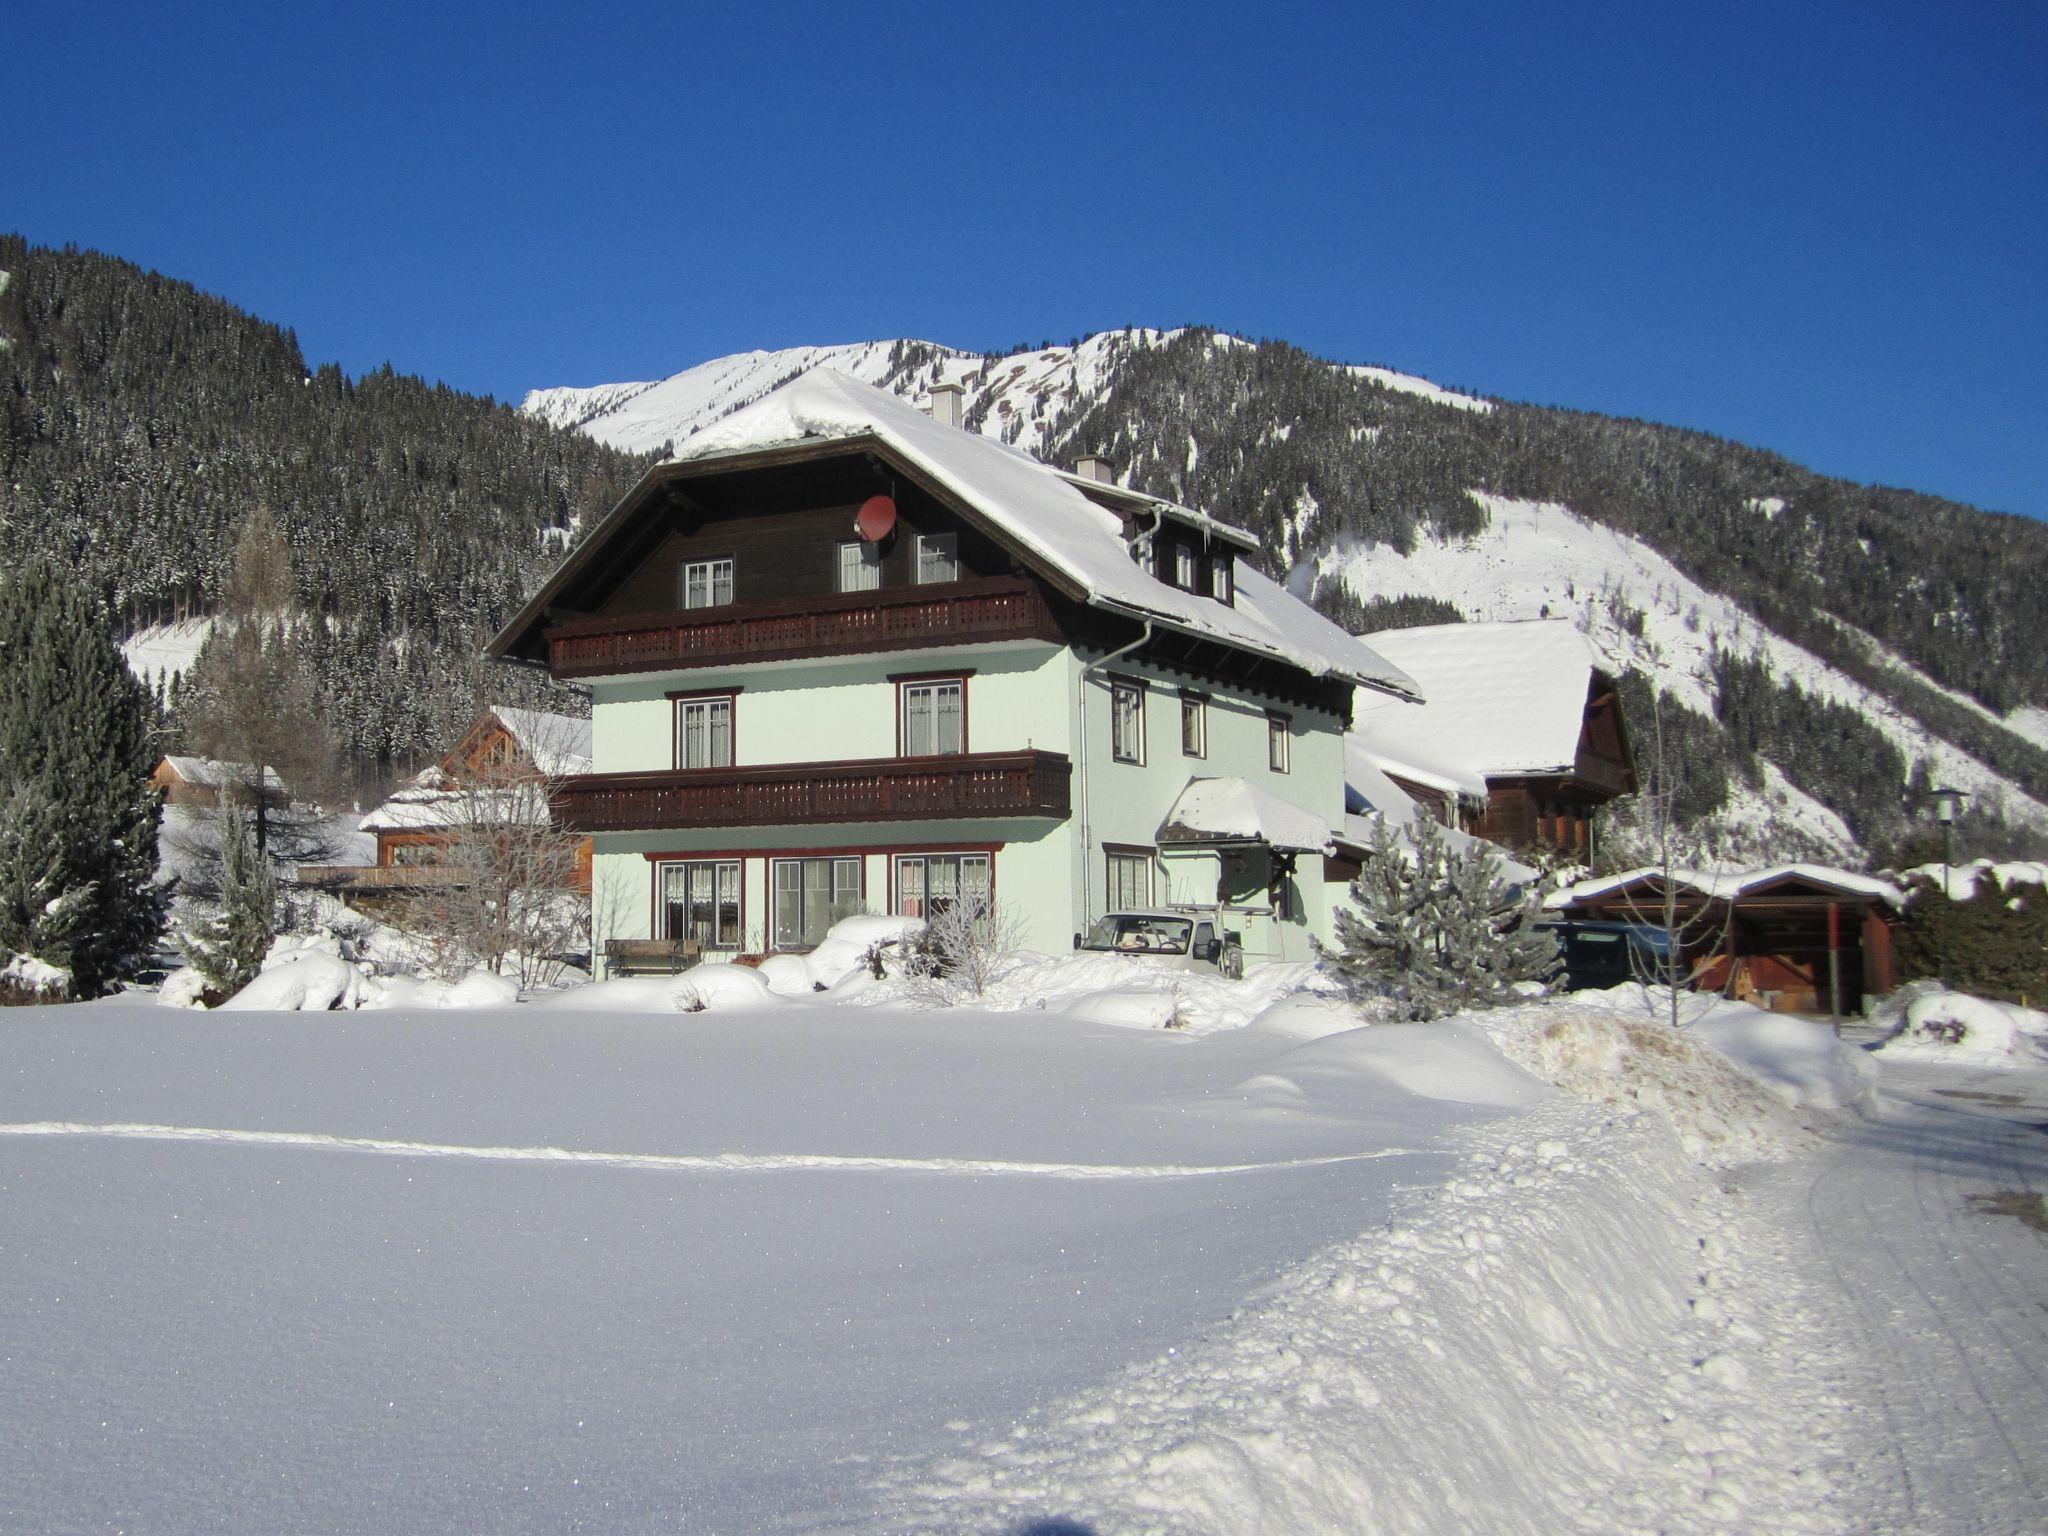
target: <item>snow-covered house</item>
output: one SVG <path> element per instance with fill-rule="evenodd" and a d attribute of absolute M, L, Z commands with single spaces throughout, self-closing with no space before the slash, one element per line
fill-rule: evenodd
<path fill-rule="evenodd" d="M 1418 691 L 1402 672 L 1247 565 L 1252 537 L 1205 514 L 1116 486 L 1098 461 L 1066 473 L 834 373 L 800 378 L 700 433 L 631 490 L 492 643 L 492 654 L 534 663 L 592 689 L 596 771 L 562 786 L 556 805 L 594 838 L 596 940 L 695 939 L 708 952 L 806 948 L 838 916 L 857 909 L 920 915 L 962 891 L 987 892 L 1019 918 L 1030 946 L 1057 949 L 1110 906 L 1221 901 L 1249 956 L 1306 957 L 1311 933 L 1328 936 L 1331 893 L 1322 862 L 1344 835 L 1344 737 L 1355 689 L 1407 698 Z"/>
<path fill-rule="evenodd" d="M 1448 624 L 1371 634 L 1371 646 L 1417 683 L 1427 702 L 1415 704 L 1361 694 L 1351 739 L 1355 779 L 1369 772 L 1438 819 L 1510 848 L 1544 847 L 1581 856 L 1591 853 L 1590 817 L 1602 803 L 1636 788 L 1634 770 L 1613 679 L 1599 669 L 1588 641 L 1568 619 Z"/>
<path fill-rule="evenodd" d="M 258 771 L 251 765 L 183 755 L 167 755 L 156 764 L 149 779 L 152 786 L 164 792 L 165 805 L 183 807 L 219 807 L 223 789 L 233 789 L 240 800 L 253 804 Z M 286 788 L 273 768 L 262 769 L 263 798 L 269 805 L 283 805 L 289 800 Z"/>
<path fill-rule="evenodd" d="M 463 828 L 533 813 L 547 817 L 545 802 L 523 786 L 588 772 L 592 768 L 590 720 L 493 704 L 485 708 L 452 749 L 362 818 L 358 830 L 375 838 L 375 864 L 300 866 L 298 881 L 348 894 L 433 883 L 448 848 Z M 586 838 L 576 860 L 579 884 L 588 889 L 590 846 Z M 480 798 L 497 801 L 479 817 Z"/>

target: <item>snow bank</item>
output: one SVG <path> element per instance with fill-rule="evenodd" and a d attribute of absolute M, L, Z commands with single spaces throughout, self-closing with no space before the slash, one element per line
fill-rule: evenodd
<path fill-rule="evenodd" d="M 1871 1105 L 1877 1070 L 1866 1051 L 1843 1044 L 1831 1025 L 1763 1011 L 1740 1002 L 1725 1002 L 1690 1027 L 1690 1033 L 1740 1067 L 1788 1105 L 1842 1112 Z"/>
<path fill-rule="evenodd" d="M 1743 1223 L 1743 1196 L 1688 1160 L 1653 1118 L 1608 1116 L 1558 1101 L 1480 1137 L 1442 1188 L 1418 1192 L 1388 1227 L 1332 1246 L 1258 1294 L 1223 1327 L 1012 1425 L 962 1423 L 956 1450 L 883 1475 L 877 1531 L 1088 1530 L 1147 1536 L 1245 1532 L 1306 1533 L 1605 1531 L 1841 1530 L 1851 1514 L 1837 1471 L 1848 1459 L 1839 1400 L 1827 1396 L 1833 1347 L 1801 1313 L 1799 1279 L 1775 1244 Z M 1460 1031 L 1436 1024 L 1367 1029 L 1344 1040 L 1400 1042 L 1388 1059 L 1426 1060 Z"/>
<path fill-rule="evenodd" d="M 1687 1030 L 1677 1031 L 1631 999 L 1582 993 L 1567 1001 L 1501 1009 L 1465 1016 L 1490 1034 L 1509 1058 L 1571 1095 L 1607 1106 L 1652 1112 L 1669 1121 L 1689 1156 L 1717 1166 L 1780 1157 L 1805 1138 L 1804 1130 L 1784 1098 Z"/>
<path fill-rule="evenodd" d="M 1888 1058 L 1910 1058 L 1986 1066 L 2030 1064 L 2048 1048 L 2048 1013 L 1948 990 L 1931 981 L 1903 987 L 1873 1015 L 1878 1022 L 1891 1025 L 1894 1031 L 1878 1051 Z"/>

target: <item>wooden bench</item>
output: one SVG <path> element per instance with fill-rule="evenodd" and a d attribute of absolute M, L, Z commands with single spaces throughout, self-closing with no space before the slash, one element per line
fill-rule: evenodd
<path fill-rule="evenodd" d="M 604 951 L 607 975 L 656 974 L 676 974 L 697 964 L 701 958 L 701 947 L 695 939 L 625 939 L 613 938 L 606 941 Z"/>

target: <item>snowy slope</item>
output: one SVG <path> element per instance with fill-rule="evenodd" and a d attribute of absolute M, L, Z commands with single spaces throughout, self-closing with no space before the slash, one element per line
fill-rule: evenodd
<path fill-rule="evenodd" d="M 212 618 L 199 618 L 145 627 L 119 643 L 130 671 L 138 678 L 152 684 L 182 675 L 191 668 L 212 629 Z"/>
<path fill-rule="evenodd" d="M 691 433 L 751 403 L 803 371 L 826 367 L 867 383 L 886 385 L 921 408 L 929 404 L 931 387 L 942 382 L 964 386 L 969 426 L 1037 454 L 1045 449 L 1050 428 L 1063 410 L 1100 393 L 1124 354 L 1171 340 L 1179 331 L 1130 329 L 1098 333 L 1079 343 L 991 357 L 916 341 L 885 341 L 752 352 L 711 360 L 661 381 L 533 390 L 520 408 L 552 424 L 579 427 L 601 442 L 633 452 L 670 451 Z M 1459 409 L 1490 412 L 1492 403 L 1446 390 L 1427 380 L 1376 366 L 1347 369 L 1385 387 Z M 1251 345 L 1218 333 L 1213 342 L 1218 347 Z"/>
<path fill-rule="evenodd" d="M 1767 659 L 1781 678 L 1861 711 L 1912 760 L 1925 757 L 1938 778 L 2006 810 L 2009 819 L 2048 828 L 2048 806 L 2020 792 L 1984 763 L 1930 733 L 1923 724 L 1809 651 L 1773 633 L 1733 600 L 1701 587 L 1644 542 L 1586 521 L 1561 506 L 1475 494 L 1487 507 L 1492 525 L 1475 537 L 1447 540 L 1425 535 L 1408 555 L 1390 546 L 1347 545 L 1327 550 L 1315 562 L 1319 574 L 1340 578 L 1358 595 L 1428 594 L 1451 601 L 1473 621 L 1570 617 L 1587 633 L 1606 670 L 1655 672 L 1673 699 L 1709 716 L 1713 709 L 1712 655 L 1716 647 Z M 1855 847 L 1838 818 L 1785 781 L 1779 812 L 1819 840 Z M 1753 802 L 1735 807 L 1738 816 L 1760 816 L 1765 807 Z M 1902 658 L 1891 662 L 1919 678 Z"/>

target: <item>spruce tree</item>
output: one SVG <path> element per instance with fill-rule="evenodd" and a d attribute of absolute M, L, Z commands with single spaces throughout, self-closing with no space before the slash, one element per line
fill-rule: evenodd
<path fill-rule="evenodd" d="M 1495 1006 L 1513 1000 L 1517 982 L 1548 982 L 1557 972 L 1559 956 L 1556 940 L 1532 927 L 1537 911 L 1532 897 L 1511 887 L 1496 849 L 1481 841 L 1455 851 L 1437 822 L 1420 817 L 1403 837 L 1382 820 L 1373 829 L 1364 866 L 1350 888 L 1353 909 L 1339 906 L 1333 917 L 1337 947 L 1320 951 L 1323 964 L 1353 999 L 1391 1001 L 1402 1017 L 1422 1021 L 1467 1008 Z"/>
<path fill-rule="evenodd" d="M 275 879 L 270 862 L 253 847 L 247 815 L 232 808 L 223 817 L 223 867 L 219 910 L 186 931 L 180 943 L 190 963 L 206 980 L 211 994 L 232 995 L 256 976 L 277 930 L 278 901 Z"/>
<path fill-rule="evenodd" d="M 147 782 L 156 754 L 150 701 L 109 638 L 106 617 L 68 574 L 47 563 L 33 560 L 0 581 L 0 714 L 0 958 L 30 957 L 68 972 L 73 996 L 97 996 L 143 965 L 163 928 L 163 897 L 155 883 L 160 798 Z"/>

